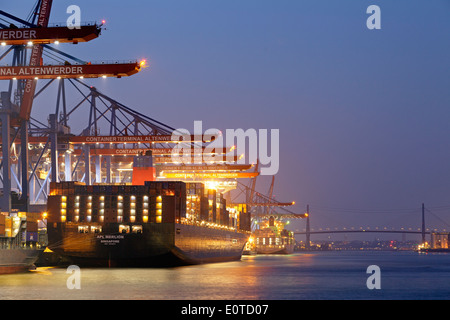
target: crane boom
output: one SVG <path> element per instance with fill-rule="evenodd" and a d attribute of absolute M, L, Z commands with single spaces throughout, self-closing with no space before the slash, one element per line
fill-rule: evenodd
<path fill-rule="evenodd" d="M 36 79 L 27 79 L 24 89 L 24 93 L 22 99 L 19 115 L 20 119 L 28 121 L 30 118 L 31 110 L 36 87 Z M 53 0 L 41 0 L 38 21 L 37 26 L 43 28 L 48 26 L 49 19 Z M 32 50 L 29 66 L 32 67 L 41 65 L 42 53 L 43 47 L 38 44 L 34 44 Z"/>
<path fill-rule="evenodd" d="M 80 78 L 117 77 L 130 76 L 139 72 L 141 68 L 140 63 L 136 62 L 131 62 L 127 63 L 90 64 L 80 65 L 60 65 L 36 66 L 0 67 L 0 80 L 7 80 L 12 78 L 16 80 L 21 79 L 27 79 L 31 80 L 44 79 L 69 78 Z M 25 95 L 24 94 L 24 100 L 22 104 L 22 110 L 25 102 Z"/>
<path fill-rule="evenodd" d="M 98 25 L 88 25 L 86 26 L 80 26 L 80 29 L 70 29 L 66 27 L 32 28 L 16 28 L 0 29 L 0 43 L 3 45 L 27 45 L 31 42 L 33 44 L 48 44 L 57 42 L 62 43 L 70 43 L 87 42 L 96 38 L 100 35 L 101 29 Z"/>

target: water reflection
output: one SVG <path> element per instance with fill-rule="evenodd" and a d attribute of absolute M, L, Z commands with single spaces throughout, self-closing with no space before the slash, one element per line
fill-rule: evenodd
<path fill-rule="evenodd" d="M 224 300 L 235 299 L 239 300 L 280 299 L 368 299 L 386 297 L 401 299 L 397 294 L 406 294 L 415 298 L 428 291 L 427 297 L 449 295 L 449 290 L 443 283 L 441 279 L 449 276 L 449 268 L 450 256 L 424 257 L 413 254 L 393 254 L 383 253 L 369 254 L 358 252 L 356 253 L 313 253 L 309 254 L 243 256 L 241 261 L 172 268 L 150 269 L 81 269 L 81 290 L 68 290 L 66 284 L 69 275 L 64 268 L 39 268 L 35 271 L 24 274 L 0 276 L 0 299 L 100 299 L 190 300 L 207 299 Z M 384 279 L 384 290 L 375 294 L 366 288 L 366 269 L 368 265 L 380 263 Z M 424 265 L 434 272 L 424 272 Z"/>

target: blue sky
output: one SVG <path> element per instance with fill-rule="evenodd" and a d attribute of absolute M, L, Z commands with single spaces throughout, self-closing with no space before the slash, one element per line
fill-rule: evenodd
<path fill-rule="evenodd" d="M 354 0 L 229 0 L 89 1 L 55 1 L 50 21 L 58 22 L 67 20 L 66 7 L 74 3 L 82 9 L 82 21 L 106 19 L 106 29 L 99 39 L 86 44 L 60 46 L 63 50 L 85 60 L 147 58 L 152 66 L 131 78 L 91 80 L 100 90 L 127 105 L 174 127 L 193 128 L 194 120 L 203 120 L 203 128 L 236 129 L 280 129 L 280 170 L 276 177 L 275 195 L 282 201 L 296 200 L 295 212 L 303 212 L 308 202 L 314 215 L 312 226 L 320 227 L 373 225 L 420 226 L 420 207 L 422 202 L 450 224 L 450 68 L 450 0 L 421 1 L 415 0 L 378 1 Z M 1 0 L 3 10 L 22 17 L 27 16 L 35 0 L 23 0 L 18 7 L 17 2 Z M 367 30 L 367 7 L 373 3 L 381 7 L 382 30 Z M 260 184 L 261 191 L 267 191 L 268 185 Z"/>

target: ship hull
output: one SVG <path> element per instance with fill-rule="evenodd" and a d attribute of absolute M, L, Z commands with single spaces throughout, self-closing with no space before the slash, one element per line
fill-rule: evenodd
<path fill-rule="evenodd" d="M 21 249 L 0 249 L 0 274 L 10 274 L 17 273 L 26 272 L 33 268 L 35 263 L 39 257 L 42 250 L 26 249 Z"/>
<path fill-rule="evenodd" d="M 450 248 L 436 248 L 434 249 L 431 248 L 427 249 L 420 249 L 419 252 L 432 253 L 450 253 Z"/>
<path fill-rule="evenodd" d="M 79 224 L 73 223 L 65 223 L 48 229 L 49 237 L 49 246 L 53 251 L 79 266 L 90 267 L 165 267 L 239 260 L 242 255 L 243 249 L 248 238 L 247 234 L 233 231 L 216 229 L 192 225 L 173 223 L 150 224 L 144 225 L 142 231 L 138 233 L 116 233 L 120 225 L 114 223 L 103 225 L 101 233 L 78 233 Z"/>
<path fill-rule="evenodd" d="M 256 250 L 257 254 L 292 254 L 294 251 L 294 245 L 292 244 L 287 244 L 289 245 L 275 246 L 257 246 Z"/>

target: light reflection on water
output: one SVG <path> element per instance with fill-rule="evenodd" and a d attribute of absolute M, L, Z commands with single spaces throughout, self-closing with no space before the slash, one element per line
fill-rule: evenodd
<path fill-rule="evenodd" d="M 443 279 L 450 279 L 450 255 L 421 255 L 416 253 L 384 252 L 325 252 L 321 253 L 300 253 L 291 255 L 243 256 L 241 261 L 171 268 L 151 269 L 81 269 L 81 290 L 69 290 L 65 284 L 69 276 L 64 268 L 39 268 L 35 271 L 24 274 L 8 275 L 0 276 L 0 299 L 100 299 L 199 300 L 203 299 L 226 300 L 235 299 L 239 300 L 324 299 L 450 299 L 450 290 Z M 366 270 L 370 264 L 378 264 L 382 271 L 382 290 L 368 290 L 366 286 L 367 275 Z"/>

